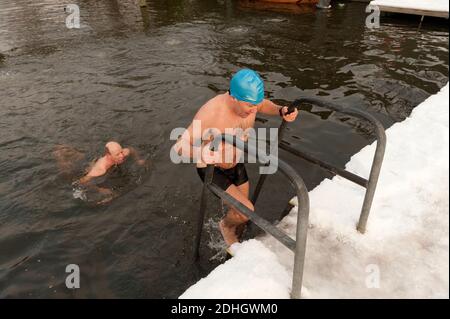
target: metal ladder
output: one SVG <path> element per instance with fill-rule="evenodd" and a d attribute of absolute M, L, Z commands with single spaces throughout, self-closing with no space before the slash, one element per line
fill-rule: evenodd
<path fill-rule="evenodd" d="M 296 190 L 298 201 L 298 211 L 296 237 L 295 241 L 271 223 L 256 214 L 212 182 L 214 169 L 214 165 L 208 165 L 205 176 L 198 218 L 197 233 L 194 242 L 194 257 L 197 261 L 199 254 L 199 250 L 207 203 L 207 196 L 209 191 L 213 193 L 244 215 L 248 217 L 252 222 L 279 241 L 285 246 L 294 252 L 294 263 L 291 298 L 297 299 L 301 297 L 301 292 L 306 248 L 309 212 L 309 198 L 307 189 L 300 175 L 289 165 L 281 159 L 277 159 L 279 169 L 289 180 Z M 300 150 L 291 147 L 282 140 L 287 124 L 283 119 L 279 129 L 279 147 L 320 167 L 366 188 L 366 192 L 357 228 L 361 233 L 365 232 L 367 222 L 385 151 L 386 139 L 384 128 L 376 118 L 360 110 L 352 108 L 343 108 L 337 105 L 314 98 L 302 98 L 293 102 L 289 108 L 299 108 L 302 103 L 313 104 L 334 111 L 357 117 L 369 121 L 374 125 L 377 137 L 377 145 L 368 180 L 355 174 L 317 159 Z M 214 139 L 214 144 L 222 142 L 228 143 L 250 155 L 254 156 L 261 164 L 266 165 L 273 159 L 272 155 L 267 155 L 263 152 L 258 152 L 256 148 L 231 135 L 222 134 Z M 252 202 L 255 204 L 267 176 L 261 174 L 252 197 Z"/>
<path fill-rule="evenodd" d="M 314 98 L 300 98 L 291 104 L 298 109 L 302 103 L 306 103 L 328 109 L 337 112 L 345 114 L 368 121 L 374 126 L 377 140 L 377 143 L 368 180 L 344 169 L 339 168 L 315 158 L 303 151 L 294 148 L 282 140 L 287 123 L 284 120 L 279 129 L 279 147 L 284 150 L 324 169 L 332 173 L 340 176 L 367 189 L 366 191 L 357 228 L 358 232 L 365 233 L 368 219 L 373 200 L 384 156 L 386 145 L 386 137 L 383 125 L 373 116 L 361 110 L 353 108 L 344 108 L 333 103 Z M 261 175 L 252 198 L 252 202 L 256 203 L 258 197 L 267 175 Z"/>
<path fill-rule="evenodd" d="M 198 219 L 198 231 L 195 239 L 194 256 L 198 260 L 201 235 L 203 227 L 206 208 L 208 190 L 215 194 L 225 202 L 232 206 L 241 213 L 246 216 L 259 227 L 274 237 L 289 249 L 295 253 L 294 261 L 293 280 L 291 298 L 300 298 L 301 294 L 302 280 L 306 245 L 309 211 L 309 198 L 307 189 L 302 179 L 294 169 L 282 160 L 278 159 L 278 168 L 288 178 L 295 188 L 299 201 L 299 206 L 296 237 L 295 241 L 268 221 L 259 216 L 216 185 L 212 181 L 214 169 L 214 165 L 208 165 L 206 172 L 205 177 Z M 223 141 L 257 158 L 257 160 L 265 164 L 275 159 L 270 155 L 265 155 L 258 152 L 256 148 L 230 135 L 223 134 L 216 137 L 214 141 Z"/>

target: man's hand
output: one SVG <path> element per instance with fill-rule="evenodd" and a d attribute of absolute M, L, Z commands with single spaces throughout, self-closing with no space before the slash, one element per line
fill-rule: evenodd
<path fill-rule="evenodd" d="M 202 150 L 202 154 L 201 161 L 203 164 L 210 165 L 215 164 L 219 162 L 221 162 L 217 160 L 217 152 L 210 151 L 209 148 L 205 148 Z"/>
<path fill-rule="evenodd" d="M 210 150 L 211 143 L 212 142 L 208 143 L 202 147 L 201 156 L 201 162 L 207 165 L 217 164 L 222 162 L 221 157 L 221 152 L 222 150 L 219 146 L 219 150 L 215 151 Z"/>
<path fill-rule="evenodd" d="M 282 106 L 281 112 L 283 115 L 283 119 L 288 122 L 291 122 L 295 120 L 298 114 L 298 111 L 296 107 L 292 113 L 288 114 L 285 114 L 288 112 L 288 108 L 289 107 L 285 106 L 283 108 Z"/>
<path fill-rule="evenodd" d="M 112 196 L 115 194 L 113 190 L 108 188 L 100 187 L 96 187 L 97 191 L 103 195 L 107 195 Z"/>

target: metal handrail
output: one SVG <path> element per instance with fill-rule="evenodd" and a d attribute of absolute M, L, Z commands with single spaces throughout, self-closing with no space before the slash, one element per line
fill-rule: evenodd
<path fill-rule="evenodd" d="M 261 152 L 257 152 L 256 148 L 231 135 L 222 134 L 214 139 L 212 147 L 223 141 L 253 156 L 262 164 L 268 165 L 274 160 L 278 161 L 278 166 L 283 174 L 288 178 L 296 189 L 298 201 L 298 213 L 296 237 L 295 241 L 268 221 L 262 218 L 212 182 L 214 169 L 214 165 L 208 165 L 205 177 L 199 214 L 197 235 L 195 239 L 194 254 L 197 259 L 199 255 L 199 247 L 204 221 L 206 206 L 206 194 L 210 191 L 245 215 L 259 227 L 274 237 L 295 253 L 291 298 L 301 298 L 301 292 L 306 248 L 309 212 L 309 198 L 307 189 L 302 179 L 294 169 L 283 161 Z M 282 140 L 287 123 L 284 119 L 280 126 L 278 138 L 279 142 L 279 147 L 346 179 L 366 188 L 366 191 L 357 228 L 359 232 L 364 233 L 365 231 L 384 156 L 386 145 L 386 137 L 384 128 L 380 122 L 373 116 L 360 110 L 352 108 L 343 108 L 333 103 L 314 98 L 302 98 L 294 101 L 293 106 L 298 108 L 301 103 L 310 103 L 330 110 L 357 117 L 370 122 L 375 128 L 377 143 L 368 180 L 353 173 L 324 162 L 290 146 Z M 252 197 L 252 202 L 255 204 L 267 175 L 261 175 Z"/>
<path fill-rule="evenodd" d="M 319 106 L 331 110 L 359 118 L 370 122 L 375 128 L 377 143 L 368 180 L 344 169 L 335 167 L 299 150 L 292 147 L 287 143 L 281 140 L 287 124 L 284 120 L 280 126 L 279 133 L 279 147 L 314 164 L 318 165 L 323 168 L 331 172 L 366 188 L 366 191 L 357 227 L 357 230 L 362 233 L 366 232 L 366 227 L 376 188 L 384 156 L 386 145 L 386 137 L 383 125 L 373 116 L 361 110 L 353 108 L 344 108 L 331 102 L 325 101 L 315 98 L 301 98 L 296 100 L 293 104 L 298 108 L 301 103 L 307 103 Z M 262 175 L 259 180 L 251 201 L 255 204 L 266 177 Z"/>
<path fill-rule="evenodd" d="M 245 215 L 257 225 L 275 238 L 288 248 L 294 252 L 294 262 L 293 277 L 291 295 L 292 298 L 300 298 L 302 285 L 306 246 L 309 214 L 309 198 L 307 189 L 302 179 L 294 169 L 286 163 L 279 159 L 275 159 L 272 155 L 268 155 L 263 152 L 258 152 L 257 148 L 231 135 L 223 134 L 215 137 L 211 147 L 221 142 L 225 142 L 255 157 L 261 163 L 265 164 L 274 161 L 278 161 L 278 167 L 283 174 L 288 178 L 296 190 L 298 201 L 298 212 L 296 236 L 295 241 L 282 231 L 266 220 L 262 218 L 212 182 L 214 165 L 208 165 L 205 177 L 200 208 L 199 214 L 197 235 L 195 239 L 194 255 L 197 259 L 199 255 L 199 248 L 206 208 L 206 198 L 207 190 L 211 191 L 240 212 Z"/>

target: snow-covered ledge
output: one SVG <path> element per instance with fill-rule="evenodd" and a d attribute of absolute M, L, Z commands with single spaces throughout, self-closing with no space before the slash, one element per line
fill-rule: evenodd
<path fill-rule="evenodd" d="M 386 131 L 387 137 L 386 153 L 369 221 L 367 234 L 362 235 L 355 230 L 364 193 L 362 188 L 339 177 L 325 180 L 310 193 L 310 225 L 305 264 L 303 298 L 449 298 L 449 89 L 448 84 L 437 94 L 430 97 L 414 109 L 409 119 L 394 125 Z M 182 294 L 179 298 L 289 298 L 293 263 L 293 254 L 269 235 L 235 245 L 235 257 L 221 265 Z M 346 168 L 362 176 L 368 176 L 375 145 L 371 144 L 352 157 Z M 293 208 L 289 215 L 284 218 L 279 226 L 294 238 L 297 209 Z"/>

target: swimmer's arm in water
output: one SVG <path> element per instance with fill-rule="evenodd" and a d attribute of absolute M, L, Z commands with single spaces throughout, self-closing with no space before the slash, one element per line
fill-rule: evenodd
<path fill-rule="evenodd" d="M 85 185 L 89 183 L 92 179 L 96 177 L 102 176 L 107 173 L 106 172 L 105 164 L 103 163 L 103 159 L 99 159 L 101 160 L 96 161 L 94 165 L 92 166 L 87 174 L 79 180 L 80 183 Z"/>
<path fill-rule="evenodd" d="M 79 179 L 79 183 L 83 185 L 89 189 L 93 191 L 97 191 L 99 193 L 103 195 L 107 195 L 107 197 L 100 202 L 98 203 L 104 203 L 108 202 L 114 198 L 116 197 L 116 193 L 111 189 L 103 187 L 100 187 L 91 182 L 94 178 L 105 174 L 103 174 L 96 176 L 92 176 L 88 174 L 88 175 L 85 176 Z M 91 170 L 90 174 L 93 171 Z"/>
<path fill-rule="evenodd" d="M 101 187 L 95 186 L 95 189 L 100 193 L 104 195 L 109 195 L 113 196 L 115 194 L 113 190 L 108 188 Z"/>
<path fill-rule="evenodd" d="M 288 110 L 288 106 L 282 106 L 278 105 L 271 101 L 267 99 L 264 99 L 262 103 L 258 106 L 258 112 L 269 115 L 280 115 L 280 109 L 282 109 L 283 117 L 284 121 L 291 122 L 295 120 L 298 114 L 298 110 L 296 108 L 293 113 L 287 114 L 286 114 Z"/>
<path fill-rule="evenodd" d="M 133 157 L 135 159 L 136 163 L 142 166 L 146 164 L 146 160 L 140 158 L 139 154 L 138 153 L 135 148 L 131 147 L 129 147 L 124 149 L 125 152 L 128 152 L 128 155 Z"/>
<path fill-rule="evenodd" d="M 104 195 L 104 198 L 98 201 L 96 204 L 99 205 L 108 203 L 118 196 L 118 194 L 111 189 L 102 187 L 99 187 L 95 185 L 91 185 L 87 188 L 90 188 L 94 190 L 103 195 Z"/>

